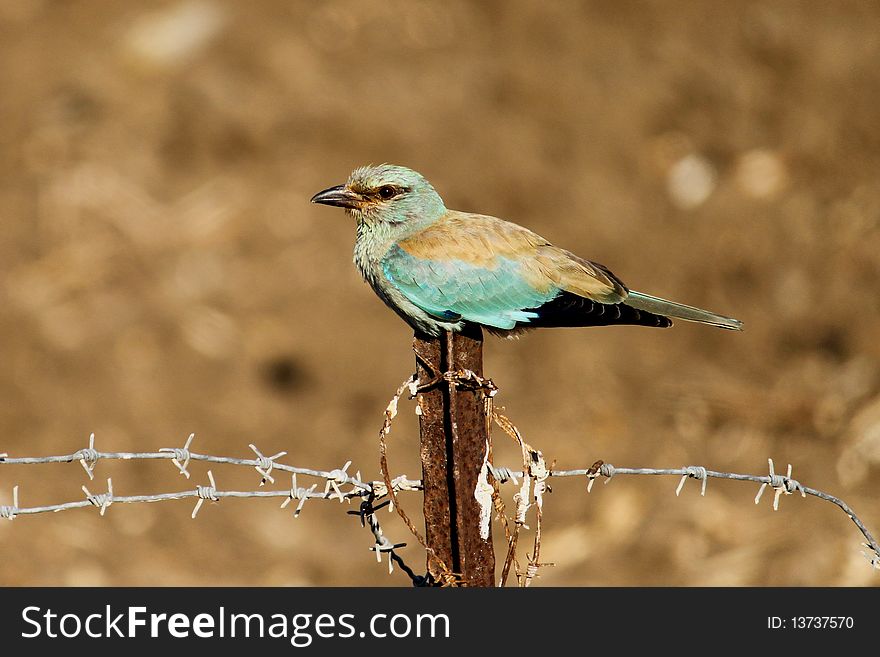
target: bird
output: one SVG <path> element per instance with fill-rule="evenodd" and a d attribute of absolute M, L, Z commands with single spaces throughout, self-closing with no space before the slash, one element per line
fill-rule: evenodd
<path fill-rule="evenodd" d="M 609 268 L 556 246 L 525 227 L 496 217 L 448 209 L 439 194 L 423 175 L 403 166 L 386 164 L 357 167 L 345 182 L 314 194 L 310 202 L 344 208 L 356 221 L 354 264 L 381 300 L 420 334 L 437 337 L 463 331 L 474 324 L 502 337 L 518 337 L 523 333 L 536 328 L 630 325 L 666 328 L 679 319 L 731 330 L 742 330 L 742 322 L 736 319 L 629 289 Z"/>

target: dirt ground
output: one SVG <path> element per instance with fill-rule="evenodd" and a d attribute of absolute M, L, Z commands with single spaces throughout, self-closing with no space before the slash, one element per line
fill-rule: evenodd
<path fill-rule="evenodd" d="M 103 451 L 145 451 L 178 446 L 195 431 L 194 451 L 245 458 L 253 442 L 266 454 L 287 450 L 284 463 L 331 470 L 350 460 L 365 478 L 378 478 L 377 434 L 390 394 L 412 370 L 411 331 L 364 286 L 350 260 L 355 228 L 340 210 L 308 204 L 311 194 L 344 180 L 355 165 L 388 161 L 421 170 L 453 208 L 501 216 L 529 227 L 561 246 L 607 265 L 632 288 L 736 316 L 747 326 L 741 335 L 680 322 L 669 331 L 630 327 L 535 332 L 518 341 L 486 340 L 486 371 L 502 389 L 497 399 L 531 442 L 561 468 L 586 467 L 599 458 L 620 467 L 704 467 L 763 475 L 770 457 L 802 483 L 843 497 L 876 533 L 880 528 L 880 4 L 865 2 L 482 2 L 215 0 L 122 3 L 106 0 L 0 2 L 0 451 L 13 456 L 68 454 L 86 446 L 91 431 Z M 841 511 L 814 498 L 784 497 L 774 514 L 769 494 L 755 506 L 756 485 L 712 480 L 704 498 L 693 480 L 675 497 L 676 478 L 619 478 L 586 494 L 584 479 L 555 482 L 546 506 L 540 585 L 879 585 L 880 577 L 862 556 L 861 535 Z M 0 585 L 408 585 L 406 577 L 375 562 L 371 535 L 336 502 L 311 502 L 297 521 L 274 500 L 223 500 L 190 519 L 192 501 L 67 511 L 0 522 Z M 109 476 L 118 495 L 188 490 L 206 481 L 207 466 L 195 464 L 188 482 L 166 461 L 100 462 L 90 483 L 79 465 L 0 466 L 0 505 L 18 483 L 22 507 L 82 499 L 81 484 L 102 492 Z M 391 436 L 391 470 L 418 478 L 416 419 L 408 403 Z M 254 490 L 260 479 L 252 470 L 216 465 L 211 468 L 223 489 Z M 410 543 L 400 554 L 419 570 L 425 558 L 395 515 L 381 516 L 389 538 Z M 496 433 L 498 464 L 518 465 L 516 446 Z M 412 493 L 408 509 L 416 515 L 421 499 Z"/>

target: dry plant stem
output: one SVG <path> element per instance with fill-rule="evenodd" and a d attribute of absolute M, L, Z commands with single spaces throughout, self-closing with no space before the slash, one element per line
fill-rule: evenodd
<path fill-rule="evenodd" d="M 501 493 L 500 481 L 494 476 L 490 474 L 490 479 L 493 489 L 492 499 L 495 513 L 495 518 L 500 521 L 504 530 L 505 540 L 508 547 L 502 569 L 502 573 L 498 583 L 498 587 L 505 587 L 511 565 L 515 558 L 517 535 L 511 532 L 510 523 L 506 514 L 506 508 Z M 494 396 L 487 394 L 484 399 L 487 429 L 490 438 L 489 449 L 489 463 L 494 463 L 493 446 L 491 439 L 491 425 L 495 417 L 494 404 Z"/>
<path fill-rule="evenodd" d="M 529 558 L 529 564 L 523 582 L 523 587 L 528 587 L 533 579 L 537 576 L 538 568 L 544 565 L 550 565 L 540 563 L 541 538 L 542 520 L 542 511 L 539 505 L 536 511 L 536 528 L 532 554 Z"/>
<path fill-rule="evenodd" d="M 397 413 L 398 403 L 404 392 L 416 382 L 416 378 L 414 374 L 400 385 L 385 412 L 385 417 L 379 437 L 380 463 L 381 474 L 392 501 L 392 505 L 405 524 L 424 549 L 430 551 L 424 538 L 412 522 L 399 503 L 396 492 L 393 488 L 388 468 L 386 438 L 391 430 L 392 422 Z"/>
<path fill-rule="evenodd" d="M 501 587 L 505 586 L 508 578 L 511 566 L 516 560 L 516 550 L 518 539 L 520 525 L 516 525 L 512 533 L 505 518 L 505 526 L 508 549 L 503 567 L 502 573 L 499 584 Z M 519 564 L 516 562 L 516 570 L 519 571 Z"/>
<path fill-rule="evenodd" d="M 513 532 L 507 531 L 508 537 L 508 550 L 502 571 L 500 585 L 505 586 L 511 566 L 514 565 L 520 587 L 525 585 L 520 568 L 519 563 L 516 558 L 516 550 L 520 531 L 525 526 L 525 512 L 529 505 L 530 487 L 525 483 L 530 476 L 529 457 L 529 449 L 517 427 L 504 415 L 493 410 L 492 420 L 509 436 L 515 441 L 520 448 L 523 460 L 523 486 L 515 498 L 524 495 L 528 499 L 524 500 L 520 497 L 517 502 L 517 510 Z M 536 545 L 538 552 L 540 543 Z"/>

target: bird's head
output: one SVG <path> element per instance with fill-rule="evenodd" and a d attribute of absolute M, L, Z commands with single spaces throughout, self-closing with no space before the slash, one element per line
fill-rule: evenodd
<path fill-rule="evenodd" d="M 443 201 L 428 181 L 420 173 L 401 166 L 384 164 L 376 166 L 365 166 L 354 170 L 344 185 L 338 185 L 322 191 L 312 197 L 311 202 L 344 208 L 360 222 L 368 223 L 406 224 L 410 225 L 429 223 L 441 217 L 446 211 Z"/>

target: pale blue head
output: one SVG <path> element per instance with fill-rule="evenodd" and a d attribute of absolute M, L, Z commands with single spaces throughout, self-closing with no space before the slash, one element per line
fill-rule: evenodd
<path fill-rule="evenodd" d="M 446 211 L 443 201 L 428 181 L 419 173 L 405 167 L 387 164 L 366 166 L 354 170 L 344 185 L 336 185 L 313 196 L 310 202 L 342 207 L 359 221 L 369 224 L 379 223 L 396 224 L 421 224 L 433 222 L 441 217 Z"/>

